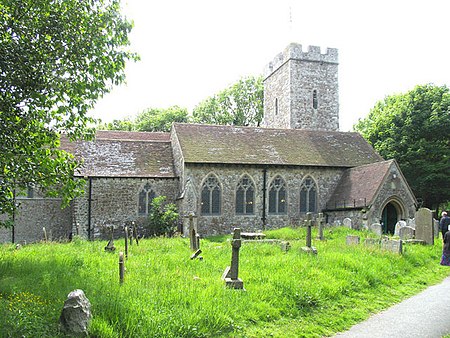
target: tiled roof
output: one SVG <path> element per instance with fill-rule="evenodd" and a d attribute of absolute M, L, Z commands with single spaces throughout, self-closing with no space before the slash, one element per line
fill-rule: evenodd
<path fill-rule="evenodd" d="M 169 133 L 124 132 L 110 131 L 97 131 L 95 141 L 86 141 L 70 143 L 65 139 L 61 139 L 61 148 L 73 153 L 76 157 L 83 159 L 84 163 L 76 174 L 82 176 L 121 177 L 153 177 L 170 178 L 175 177 L 173 165 L 173 159 Z"/>
<path fill-rule="evenodd" d="M 334 209 L 347 207 L 363 207 L 371 203 L 390 168 L 394 161 L 395 160 L 389 160 L 356 167 L 348 169 L 344 172 L 338 185 L 327 204 L 327 209 Z"/>
<path fill-rule="evenodd" d="M 284 129 L 275 129 L 251 127 L 219 126 L 192 124 L 177 124 L 173 126 L 180 144 L 185 163 L 261 164 L 339 167 L 353 167 L 383 160 L 363 138 L 358 133 Z"/>

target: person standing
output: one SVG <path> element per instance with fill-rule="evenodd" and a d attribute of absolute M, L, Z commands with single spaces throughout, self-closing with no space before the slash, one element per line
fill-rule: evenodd
<path fill-rule="evenodd" d="M 439 224 L 439 228 L 442 234 L 442 237 L 444 240 L 445 234 L 449 229 L 450 222 L 450 218 L 447 213 L 446 211 L 443 211 L 441 215 L 442 216 Z"/>
<path fill-rule="evenodd" d="M 450 266 L 450 231 L 447 231 L 444 236 L 443 240 L 444 242 L 443 251 L 441 259 L 440 264 L 446 266 Z"/>

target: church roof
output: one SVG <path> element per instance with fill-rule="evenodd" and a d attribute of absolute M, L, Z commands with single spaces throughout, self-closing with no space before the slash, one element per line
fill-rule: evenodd
<path fill-rule="evenodd" d="M 252 127 L 245 127 L 191 124 L 184 124 L 176 123 L 173 127 L 179 141 L 185 163 L 253 164 L 258 165 L 286 165 L 307 166 L 354 167 L 383 160 L 363 138 L 359 133 L 349 132 L 339 132 L 287 129 L 275 129 Z"/>
<path fill-rule="evenodd" d="M 391 166 L 394 162 L 394 160 L 389 160 L 351 168 L 345 170 L 338 185 L 333 194 L 327 203 L 327 209 L 334 209 L 354 207 L 358 208 L 367 206 L 371 203 L 385 177 L 388 173 Z"/>
<path fill-rule="evenodd" d="M 109 177 L 122 177 L 171 178 L 176 177 L 174 172 L 172 151 L 169 133 L 130 132 L 118 131 L 97 131 L 95 141 L 81 141 L 68 143 L 67 139 L 61 139 L 61 147 L 84 161 L 83 165 L 79 169 L 77 175 L 84 176 Z"/>

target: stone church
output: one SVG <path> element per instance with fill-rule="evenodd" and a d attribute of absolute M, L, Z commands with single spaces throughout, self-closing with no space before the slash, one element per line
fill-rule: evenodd
<path fill-rule="evenodd" d="M 339 132 L 338 50 L 330 48 L 323 54 L 319 47 L 311 46 L 304 52 L 300 44 L 291 44 L 267 65 L 264 75 L 264 119 L 261 127 L 245 127 L 191 124 L 174 124 L 170 133 L 98 131 L 95 141 L 74 143 L 62 142 L 62 147 L 85 161 L 76 176 L 86 179 L 85 194 L 73 201 L 70 207 L 60 210 L 60 200 L 40 197 L 38 192 L 29 191 L 27 196 L 19 197 L 20 209 L 15 217 L 14 230 L 0 230 L 0 241 L 33 241 L 41 239 L 43 226 L 55 238 L 67 238 L 70 233 L 76 233 L 91 239 L 100 237 L 105 226 L 120 227 L 131 222 L 142 225 L 149 212 L 149 204 L 154 197 L 164 195 L 169 201 L 177 204 L 181 219 L 181 230 L 186 231 L 187 215 L 193 215 L 200 236 L 230 233 L 233 227 L 240 226 L 246 232 L 302 224 L 307 212 L 324 214 L 327 223 L 340 224 L 346 217 L 359 227 L 381 222 L 384 233 L 393 233 L 396 221 L 414 217 L 417 202 L 395 160 L 384 161 L 357 132 Z"/>

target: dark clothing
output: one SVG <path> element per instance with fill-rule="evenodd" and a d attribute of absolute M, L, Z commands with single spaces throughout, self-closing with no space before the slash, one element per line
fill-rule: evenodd
<path fill-rule="evenodd" d="M 450 266 L 450 231 L 447 231 L 444 236 L 444 241 L 443 252 L 440 264 L 442 265 L 449 266 Z"/>
<path fill-rule="evenodd" d="M 439 224 L 439 228 L 442 233 L 444 239 L 445 234 L 449 229 L 450 221 L 450 217 L 447 215 L 446 215 L 442 217 Z"/>

